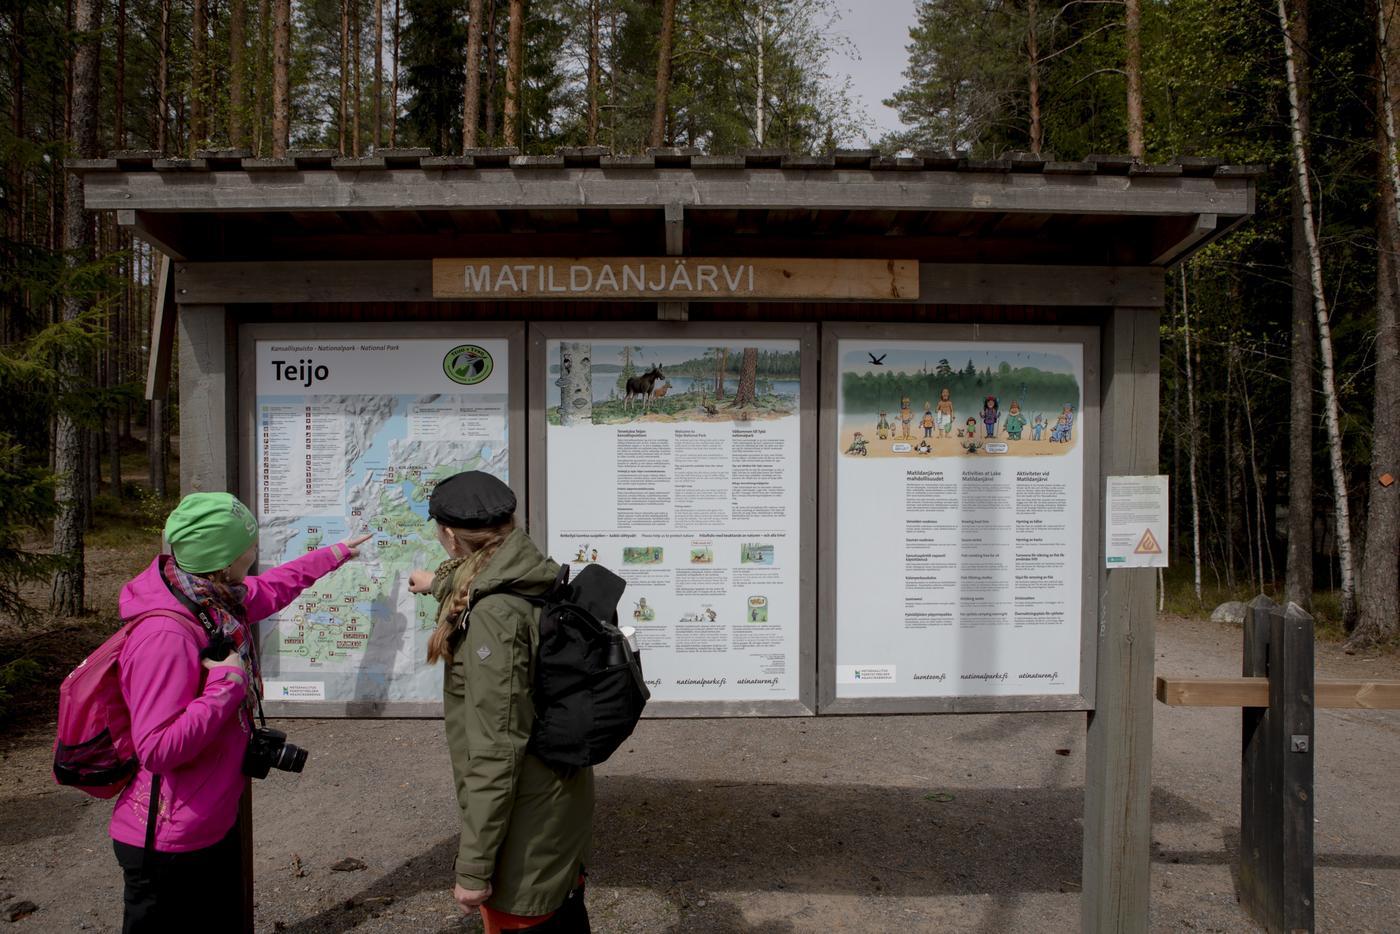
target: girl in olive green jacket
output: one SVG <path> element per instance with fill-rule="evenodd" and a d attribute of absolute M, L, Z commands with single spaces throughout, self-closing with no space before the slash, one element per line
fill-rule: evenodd
<path fill-rule="evenodd" d="M 541 554 L 524 532 L 514 527 L 515 496 L 505 484 L 486 473 L 470 472 L 449 477 L 437 485 L 428 506 L 449 559 L 433 574 L 419 570 L 409 575 L 412 592 L 430 593 L 440 602 L 438 625 L 429 643 L 428 661 L 445 660 L 444 714 L 462 822 L 454 895 L 465 912 L 480 909 L 486 931 L 587 932 L 590 926 L 583 903 L 583 867 L 590 845 L 594 791 L 592 769 L 584 768 L 562 776 L 527 751 L 535 714 L 532 691 L 539 636 L 537 610 L 514 594 L 540 595 L 553 583 L 559 565 Z"/>

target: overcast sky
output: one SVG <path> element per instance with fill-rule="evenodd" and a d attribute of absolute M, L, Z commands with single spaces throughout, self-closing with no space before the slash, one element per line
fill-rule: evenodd
<path fill-rule="evenodd" d="M 914 0 L 838 0 L 841 16 L 836 29 L 854 44 L 860 58 L 838 57 L 831 64 L 835 77 L 848 72 L 855 90 L 873 123 L 872 142 L 886 132 L 901 129 L 897 114 L 880 102 L 892 94 L 903 84 L 902 72 L 907 62 L 908 29 L 915 23 Z"/>

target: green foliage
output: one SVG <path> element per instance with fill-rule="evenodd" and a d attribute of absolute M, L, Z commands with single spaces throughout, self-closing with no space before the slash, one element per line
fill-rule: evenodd
<path fill-rule="evenodd" d="M 1028 422 L 1041 413 L 1052 426 L 1065 404 L 1074 405 L 1077 413 L 1079 406 L 1079 388 L 1073 376 L 1065 373 L 1051 373 L 1035 368 L 1013 368 L 1003 363 L 1004 370 L 993 377 L 966 371 L 942 377 L 934 373 L 912 373 L 889 370 L 878 374 L 871 372 L 842 374 L 842 405 L 844 412 L 897 412 L 904 397 L 910 398 L 912 408 L 921 409 L 926 402 L 936 407 L 942 389 L 948 388 L 958 424 L 980 412 L 987 396 L 997 396 L 1000 410 L 1005 414 L 1013 400 L 1018 401 Z"/>
<path fill-rule="evenodd" d="M 452 0 L 405 0 L 408 23 L 401 37 L 405 86 L 411 93 L 406 106 L 405 127 L 411 131 L 414 140 L 439 152 L 451 152 L 459 146 L 462 133 L 463 101 L 466 25 L 459 12 L 464 5 Z"/>
<path fill-rule="evenodd" d="M 10 701 L 16 694 L 37 683 L 42 673 L 42 666 L 31 658 L 18 658 L 0 664 L 0 722 L 4 722 L 9 712 Z"/>
<path fill-rule="evenodd" d="M 54 516 L 54 477 L 48 470 L 25 462 L 24 452 L 9 435 L 0 433 L 0 612 L 22 623 L 31 619 L 33 611 L 22 598 L 20 588 L 25 583 L 44 579 L 61 565 L 54 556 L 33 553 L 25 548 L 25 536 Z"/>

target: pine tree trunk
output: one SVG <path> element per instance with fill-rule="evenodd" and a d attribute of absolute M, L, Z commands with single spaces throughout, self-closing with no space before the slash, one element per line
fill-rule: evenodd
<path fill-rule="evenodd" d="M 1277 0 L 1277 11 L 1284 37 L 1286 74 L 1290 103 L 1290 127 L 1297 186 L 1302 201 L 1305 240 L 1308 248 L 1310 278 L 1322 364 L 1322 381 L 1325 421 L 1327 427 L 1329 462 L 1334 487 L 1335 519 L 1343 621 L 1349 630 L 1354 626 L 1356 617 L 1356 580 L 1353 562 L 1349 504 L 1345 473 L 1332 341 L 1326 295 L 1324 291 L 1321 255 L 1316 234 L 1311 201 L 1309 160 L 1299 121 L 1299 96 L 1295 62 L 1295 51 L 1292 45 L 1288 14 L 1283 0 Z"/>
<path fill-rule="evenodd" d="M 255 82 L 255 105 L 252 109 L 254 115 L 252 144 L 254 153 L 260 157 L 266 156 L 266 142 L 271 123 L 272 77 L 272 12 L 270 0 L 259 0 L 257 57 L 256 62 L 257 76 Z"/>
<path fill-rule="evenodd" d="M 352 73 L 352 102 L 353 112 L 352 139 L 352 155 L 358 158 L 361 153 L 361 124 L 362 90 L 361 70 L 362 62 L 362 29 L 360 3 L 356 0 L 351 0 L 351 36 L 350 49 Z"/>
<path fill-rule="evenodd" d="M 127 19 L 127 0 L 118 0 L 116 11 L 116 40 L 114 74 L 114 85 L 113 138 L 114 148 L 120 150 L 126 148 L 125 117 L 125 70 Z"/>
<path fill-rule="evenodd" d="M 1292 191 L 1292 320 L 1290 377 L 1289 464 L 1285 600 L 1310 611 L 1312 603 L 1314 554 L 1313 531 L 1314 358 L 1315 352 L 1312 298 L 1302 196 L 1295 176 Z M 1310 60 L 1307 54 L 1308 11 L 1307 0 L 1293 0 L 1294 14 L 1289 22 L 1294 46 L 1302 52 L 1294 72 L 1298 88 L 1297 120 L 1304 140 L 1310 134 Z"/>
<path fill-rule="evenodd" d="M 1366 524 L 1366 546 L 1362 561 L 1358 625 L 1348 645 L 1350 650 L 1392 640 L 1400 633 L 1400 568 L 1396 567 L 1400 557 L 1400 424 L 1395 417 L 1400 410 L 1400 323 L 1397 319 L 1400 285 L 1396 252 L 1400 245 L 1400 169 L 1397 165 L 1396 108 L 1400 101 L 1400 43 L 1397 0 L 1381 0 L 1377 5 L 1377 39 L 1379 84 L 1377 106 L 1378 179 L 1381 196 L 1377 214 L 1378 239 L 1376 352 L 1372 456 Z"/>
<path fill-rule="evenodd" d="M 338 109 L 338 151 L 341 156 L 346 155 L 348 113 L 349 55 L 349 9 L 351 0 L 341 0 L 341 12 Z"/>
<path fill-rule="evenodd" d="M 756 401 L 756 371 L 758 352 L 756 348 L 746 347 L 742 352 L 739 380 L 735 398 L 732 407 L 753 406 Z"/>
<path fill-rule="evenodd" d="M 400 0 L 394 0 L 393 36 L 392 41 L 390 101 L 388 128 L 389 145 L 392 149 L 396 145 L 397 133 L 399 59 L 400 30 L 401 26 Z"/>
<path fill-rule="evenodd" d="M 229 72 L 229 102 L 228 123 L 229 145 L 233 148 L 245 147 L 245 120 L 246 96 L 245 92 L 246 62 L 246 0 L 230 0 L 228 36 Z"/>
<path fill-rule="evenodd" d="M 1191 501 L 1194 584 L 1194 590 L 1198 605 L 1202 603 L 1201 510 L 1198 482 L 1198 425 L 1195 401 L 1193 354 L 1190 329 L 1190 316 L 1185 265 L 1181 265 L 1181 306 L 1184 325 L 1183 333 L 1185 356 L 1189 443 L 1188 447 Z"/>
<path fill-rule="evenodd" d="M 717 401 L 724 399 L 724 376 L 727 363 L 728 349 L 722 347 L 716 349 L 715 397 Z"/>
<path fill-rule="evenodd" d="M 83 612 L 85 600 L 84 531 L 88 513 L 88 437 L 65 406 L 59 408 L 55 417 L 54 464 L 57 476 L 53 550 L 66 564 L 54 577 L 50 609 L 65 616 Z M 97 138 L 101 9 L 100 0 L 75 0 L 72 102 L 72 142 L 79 158 L 95 158 L 98 154 Z M 69 269 L 92 261 L 93 228 L 83 206 L 84 184 L 79 176 L 65 172 L 63 235 Z M 73 352 L 64 353 L 60 365 L 60 395 L 81 392 L 90 374 L 86 362 Z M 66 323 L 76 320 L 86 308 L 84 296 L 65 290 L 61 302 L 61 316 Z"/>
<path fill-rule="evenodd" d="M 160 9 L 160 37 L 158 58 L 156 106 L 157 114 L 157 123 L 155 137 L 157 149 L 163 153 L 169 153 L 170 137 L 169 115 L 170 111 L 169 88 L 170 66 L 171 10 L 172 0 L 161 0 Z"/>
<path fill-rule="evenodd" d="M 658 148 L 664 145 L 667 112 L 669 108 L 669 96 L 671 76 L 673 40 L 676 9 L 676 0 L 662 0 L 661 27 L 657 59 L 654 108 L 650 139 L 650 147 Z"/>
<path fill-rule="evenodd" d="M 497 9 L 497 0 L 487 0 L 488 6 L 485 39 L 487 47 L 485 67 L 486 71 L 484 103 L 485 110 L 484 121 L 484 132 L 489 145 L 494 145 L 497 136 L 496 75 L 498 63 L 498 41 L 496 15 Z"/>
<path fill-rule="evenodd" d="M 601 0 L 589 0 L 589 35 L 587 85 L 588 106 L 586 143 L 590 146 L 596 146 L 598 141 L 599 120 L 600 68 L 601 44 Z"/>
<path fill-rule="evenodd" d="M 373 115 L 374 128 L 371 143 L 376 151 L 380 148 L 382 141 L 383 115 L 383 83 L 382 79 L 383 33 L 383 0 L 375 0 L 374 15 L 375 30 L 374 41 L 374 60 L 373 93 L 374 98 Z"/>
<path fill-rule="evenodd" d="M 510 147 L 521 147 L 521 129 L 520 125 L 523 59 L 523 38 L 524 0 L 510 0 L 509 16 L 506 80 L 505 87 L 504 126 L 505 146 Z"/>
<path fill-rule="evenodd" d="M 1129 154 L 1141 161 L 1145 156 L 1143 125 L 1141 54 L 1141 0 L 1125 0 L 1126 54 L 1125 68 L 1127 91 L 1127 130 Z"/>
<path fill-rule="evenodd" d="M 272 154 L 274 158 L 284 158 L 289 147 L 290 119 L 290 67 L 291 45 L 291 0 L 273 0 L 274 19 L 273 74 Z"/>
<path fill-rule="evenodd" d="M 463 151 L 477 148 L 478 126 L 480 115 L 481 77 L 481 51 L 483 0 L 469 0 L 469 11 L 468 36 L 465 69 L 463 139 Z"/>
<path fill-rule="evenodd" d="M 204 146 L 208 136 L 207 108 L 208 100 L 207 78 L 208 70 L 208 0 L 193 0 L 192 36 L 190 66 L 190 113 L 189 156 L 193 156 L 194 152 Z"/>
<path fill-rule="evenodd" d="M 1043 134 L 1041 120 L 1039 77 L 1038 32 L 1038 0 L 1028 0 L 1027 58 L 1028 62 L 1028 90 L 1030 119 L 1029 138 L 1030 151 L 1035 155 L 1041 152 Z"/>

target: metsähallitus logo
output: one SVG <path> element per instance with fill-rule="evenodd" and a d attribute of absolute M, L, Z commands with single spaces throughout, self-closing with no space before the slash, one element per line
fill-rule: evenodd
<path fill-rule="evenodd" d="M 443 361 L 443 369 L 446 376 L 454 382 L 463 385 L 475 385 L 487 379 L 493 371 L 493 361 L 490 353 L 478 345 L 464 344 L 455 347 L 446 354 Z"/>

